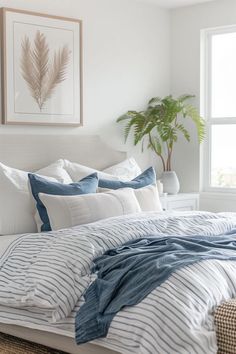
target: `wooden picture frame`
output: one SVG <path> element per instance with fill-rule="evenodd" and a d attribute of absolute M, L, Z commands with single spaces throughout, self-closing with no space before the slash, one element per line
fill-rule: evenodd
<path fill-rule="evenodd" d="M 9 8 L 1 8 L 1 57 L 2 79 L 2 124 L 62 125 L 71 126 L 83 126 L 83 95 L 82 58 L 82 21 L 72 18 L 61 17 Z"/>

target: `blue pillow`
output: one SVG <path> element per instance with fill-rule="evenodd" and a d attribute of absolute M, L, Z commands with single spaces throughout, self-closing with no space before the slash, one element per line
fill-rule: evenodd
<path fill-rule="evenodd" d="M 153 167 L 150 167 L 141 174 L 132 180 L 128 182 L 117 181 L 104 179 L 99 179 L 98 186 L 101 188 L 108 189 L 112 189 L 114 190 L 122 188 L 129 188 L 138 189 L 156 183 L 156 175 L 155 171 Z"/>
<path fill-rule="evenodd" d="M 41 231 L 51 231 L 50 223 L 46 208 L 39 198 L 39 193 L 42 193 L 54 195 L 76 195 L 92 193 L 96 193 L 98 185 L 98 177 L 96 172 L 84 178 L 78 182 L 69 184 L 64 184 L 57 182 L 52 182 L 46 179 L 34 174 L 29 173 L 28 175 L 33 196 L 36 201 L 36 206 L 38 210 L 40 217 L 42 221 Z"/>

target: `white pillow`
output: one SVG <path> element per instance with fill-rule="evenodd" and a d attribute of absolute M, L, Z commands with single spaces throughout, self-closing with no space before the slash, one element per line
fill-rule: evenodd
<path fill-rule="evenodd" d="M 97 170 L 80 164 L 73 162 L 68 161 L 70 160 L 64 160 L 64 168 L 68 173 L 73 181 L 73 182 L 77 182 L 84 178 L 85 177 L 97 171 L 99 179 L 100 178 L 109 179 L 113 179 L 117 180 L 119 179 L 110 175 Z"/>
<path fill-rule="evenodd" d="M 44 176 L 48 176 L 54 178 L 59 182 L 62 183 L 69 184 L 73 182 L 68 173 L 64 168 L 64 161 L 61 159 L 53 163 L 48 166 L 37 171 L 36 173 L 41 175 Z"/>
<path fill-rule="evenodd" d="M 6 166 L 0 162 L 0 235 L 30 233 L 38 232 L 34 218 L 35 205 L 30 191 L 28 187 L 28 172 L 23 171 Z M 67 183 L 71 183 L 72 181 L 66 171 L 62 167 L 62 162 L 57 162 L 36 172 L 37 173 L 52 180 Z"/>
<path fill-rule="evenodd" d="M 74 182 L 77 182 L 83 178 L 97 171 L 99 178 L 103 179 L 128 181 L 138 176 L 142 172 L 133 157 L 115 165 L 108 168 L 103 171 L 99 171 L 95 169 L 76 163 L 68 161 L 69 160 L 64 160 L 64 167 Z"/>
<path fill-rule="evenodd" d="M 142 173 L 142 172 L 139 166 L 136 161 L 133 157 L 127 159 L 122 162 L 108 168 L 102 171 L 104 172 L 117 177 L 121 180 L 125 181 L 129 181 L 133 179 Z"/>
<path fill-rule="evenodd" d="M 57 196 L 40 193 L 39 196 L 47 210 L 52 230 L 57 230 L 72 227 L 78 225 L 91 223 L 106 218 L 140 212 L 141 210 L 138 202 L 133 190 L 128 188 L 126 189 L 111 191 L 106 193 L 90 194 L 74 196 Z"/>
<path fill-rule="evenodd" d="M 158 212 L 163 210 L 156 185 L 150 185 L 139 189 L 134 189 L 134 192 L 137 199 L 139 203 L 142 212 L 154 211 Z"/>

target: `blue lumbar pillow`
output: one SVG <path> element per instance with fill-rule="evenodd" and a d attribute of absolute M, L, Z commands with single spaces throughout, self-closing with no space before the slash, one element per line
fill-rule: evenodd
<path fill-rule="evenodd" d="M 156 175 L 155 171 L 153 167 L 150 167 L 141 174 L 132 180 L 127 182 L 118 181 L 103 179 L 99 179 L 98 186 L 101 188 L 108 189 L 112 189 L 114 190 L 122 188 L 129 188 L 138 189 L 156 183 Z"/>
<path fill-rule="evenodd" d="M 50 223 L 46 208 L 39 198 L 39 193 L 49 194 L 54 195 L 76 195 L 92 193 L 96 193 L 98 185 L 98 177 L 96 172 L 84 178 L 78 182 L 69 184 L 64 184 L 57 182 L 53 182 L 34 174 L 29 173 L 28 175 L 31 188 L 33 196 L 36 201 L 36 206 L 40 217 L 42 221 L 41 231 L 51 231 Z"/>

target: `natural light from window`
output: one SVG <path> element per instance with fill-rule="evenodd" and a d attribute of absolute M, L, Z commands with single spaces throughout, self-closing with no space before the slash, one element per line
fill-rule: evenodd
<path fill-rule="evenodd" d="M 226 34 L 216 35 L 212 37 L 212 74 L 211 76 L 212 80 L 211 84 L 212 90 L 212 118 L 236 117 L 236 33 L 228 33 Z"/>
<path fill-rule="evenodd" d="M 219 187 L 232 188 L 232 187 L 236 188 L 236 125 L 213 125 L 212 128 L 211 161 L 211 183 L 212 187 Z"/>
<path fill-rule="evenodd" d="M 206 60 L 204 80 L 205 89 L 205 116 L 207 119 L 207 137 L 206 141 L 207 148 L 205 166 L 205 180 L 204 184 L 206 190 L 217 189 L 228 191 L 236 190 L 236 26 L 233 27 L 206 31 Z"/>

